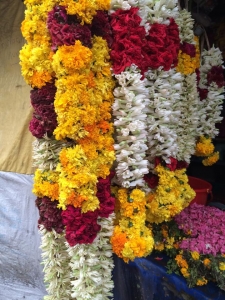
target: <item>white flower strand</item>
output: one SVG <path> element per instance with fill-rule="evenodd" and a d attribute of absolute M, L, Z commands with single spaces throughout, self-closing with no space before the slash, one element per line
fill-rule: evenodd
<path fill-rule="evenodd" d="M 44 296 L 44 300 L 68 300 L 72 299 L 70 295 L 71 295 L 71 282 L 70 273 L 71 271 L 69 266 L 70 258 L 66 250 L 65 242 L 65 238 L 64 234 L 58 234 L 53 230 L 50 232 L 45 229 L 42 225 L 40 229 L 42 243 L 41 241 L 42 257 L 42 263 L 44 266 L 44 280 L 47 285 L 47 289 L 48 295 Z"/>
<path fill-rule="evenodd" d="M 141 80 L 142 76 L 136 66 L 132 65 L 129 69 L 128 67 L 125 72 L 115 76 L 119 87 L 115 88 L 114 93 L 114 104 L 112 104 L 114 120 L 114 126 L 116 130 L 116 143 L 114 147 L 116 151 L 116 158 L 117 162 L 116 171 L 118 182 L 124 187 L 128 188 L 131 186 L 133 187 L 137 185 L 144 186 L 145 182 L 143 179 L 144 174 L 148 174 L 148 161 L 145 159 L 147 147 L 146 142 L 147 142 L 146 119 L 147 117 L 146 112 L 146 108 L 149 104 L 148 95 L 148 90 L 145 86 L 147 82 L 146 79 Z"/>
<path fill-rule="evenodd" d="M 102 218 L 97 221 L 101 226 L 101 230 L 92 244 L 84 245 L 80 244 L 73 247 L 70 247 L 68 243 L 66 243 L 68 253 L 71 258 L 70 264 L 71 270 L 72 298 L 78 300 L 108 300 L 108 298 L 113 296 L 112 290 L 114 286 L 112 278 L 112 272 L 114 265 L 112 255 L 112 248 L 109 240 L 113 231 L 113 226 L 114 214 L 112 214 L 107 218 Z"/>
<path fill-rule="evenodd" d="M 54 170 L 56 167 L 59 161 L 59 154 L 63 148 L 71 147 L 74 143 L 62 141 L 58 141 L 45 135 L 42 139 L 36 139 L 33 143 L 33 161 L 34 159 L 33 165 L 39 169 L 43 171 L 48 170 Z"/>
<path fill-rule="evenodd" d="M 178 152 L 177 137 L 177 129 L 180 125 L 179 121 L 181 113 L 179 109 L 180 95 L 182 88 L 183 77 L 180 73 L 176 73 L 175 69 L 170 69 L 169 71 L 155 70 L 148 71 L 145 75 L 149 81 L 149 92 L 150 104 L 147 117 L 148 131 L 148 159 L 150 163 L 150 169 L 153 173 L 154 167 L 154 159 L 158 156 L 163 158 L 168 163 L 170 163 L 170 157 L 176 157 Z"/>
<path fill-rule="evenodd" d="M 219 133 L 219 130 L 215 127 L 216 123 L 220 123 L 222 119 L 221 115 L 222 105 L 224 98 L 223 94 L 224 92 L 224 86 L 219 88 L 215 82 L 212 82 L 208 87 L 207 82 L 207 75 L 213 66 L 222 66 L 223 63 L 221 51 L 217 48 L 213 47 L 209 50 L 204 50 L 202 54 L 201 66 L 199 70 L 200 70 L 200 78 L 199 87 L 203 89 L 208 89 L 208 94 L 206 98 L 199 103 L 200 126 L 199 131 L 200 131 L 199 135 L 204 135 L 213 138 Z"/>
<path fill-rule="evenodd" d="M 177 0 L 111 0 L 111 8 L 109 12 L 110 14 L 114 13 L 117 9 L 128 10 L 132 7 L 139 7 L 138 15 L 140 16 L 142 20 L 140 25 L 145 27 L 147 34 L 150 28 L 150 24 L 159 23 L 169 25 L 169 19 L 172 18 L 176 19 L 178 17 L 179 13 L 178 9 Z"/>
<path fill-rule="evenodd" d="M 197 85 L 196 72 L 190 75 L 184 76 L 181 95 L 181 99 L 179 104 L 179 108 L 181 112 L 179 122 L 179 126 L 177 129 L 177 138 L 178 152 L 176 158 L 181 161 L 185 161 L 190 164 L 191 155 L 195 153 L 196 140 L 199 135 L 198 123 L 199 121 L 199 98 L 197 89 Z"/>
<path fill-rule="evenodd" d="M 176 19 L 176 22 L 179 28 L 179 36 L 182 43 L 184 42 L 192 44 L 195 44 L 194 39 L 194 31 L 193 33 L 194 20 L 191 16 L 191 13 L 185 9 L 184 9 L 180 11 L 179 15 Z"/>

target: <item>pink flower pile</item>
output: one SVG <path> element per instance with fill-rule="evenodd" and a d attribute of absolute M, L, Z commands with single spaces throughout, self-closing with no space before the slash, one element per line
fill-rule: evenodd
<path fill-rule="evenodd" d="M 184 250 L 196 251 L 201 254 L 211 254 L 215 256 L 218 254 L 225 254 L 225 212 L 213 207 L 194 204 L 183 210 L 180 214 L 175 217 L 175 221 L 177 222 L 179 229 L 183 230 L 187 234 L 191 236 L 180 243 L 180 248 Z"/>

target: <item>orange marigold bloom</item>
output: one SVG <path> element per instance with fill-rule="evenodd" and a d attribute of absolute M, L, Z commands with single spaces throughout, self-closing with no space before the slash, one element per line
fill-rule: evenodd
<path fill-rule="evenodd" d="M 211 262 L 210 259 L 206 258 L 203 260 L 203 264 L 206 266 L 210 265 Z"/>
<path fill-rule="evenodd" d="M 123 257 L 121 253 L 123 249 L 125 244 L 128 240 L 126 234 L 122 232 L 118 226 L 117 225 L 114 229 L 113 236 L 112 234 L 111 240 L 112 248 L 114 253 L 116 254 L 121 258 Z"/>
<path fill-rule="evenodd" d="M 79 195 L 72 191 L 70 195 L 68 196 L 67 201 L 67 205 L 73 205 L 75 207 L 81 207 L 82 203 L 87 200 L 87 197 Z"/>
<path fill-rule="evenodd" d="M 39 88 L 43 87 L 47 82 L 51 82 L 52 78 L 52 77 L 50 73 L 46 71 L 42 71 L 38 72 L 39 71 L 34 71 L 32 76 L 30 78 L 31 85 L 34 89 L 35 87 Z"/>
<path fill-rule="evenodd" d="M 200 279 L 198 279 L 196 285 L 201 286 L 206 285 L 208 281 L 203 277 Z"/>

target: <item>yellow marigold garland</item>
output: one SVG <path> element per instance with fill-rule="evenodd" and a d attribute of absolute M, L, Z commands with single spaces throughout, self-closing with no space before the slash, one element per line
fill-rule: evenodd
<path fill-rule="evenodd" d="M 177 214 L 187 207 L 191 201 L 195 197 L 195 193 L 188 183 L 188 178 L 184 169 L 172 171 L 166 168 L 159 164 L 155 169 L 156 172 L 159 177 L 159 183 L 155 190 L 151 192 L 147 195 L 147 201 L 146 205 L 147 209 L 147 221 L 156 223 L 160 223 L 164 221 L 168 221 Z"/>
<path fill-rule="evenodd" d="M 81 146 L 77 145 L 72 148 L 63 149 L 60 153 L 60 162 L 56 170 L 59 172 L 59 188 L 60 192 L 59 197 L 59 207 L 66 210 L 66 205 L 72 204 L 75 207 L 82 207 L 82 212 L 92 211 L 96 210 L 99 206 L 99 201 L 96 195 L 96 189 L 97 177 L 95 173 L 93 172 L 91 162 L 88 161 L 83 150 Z"/>
<path fill-rule="evenodd" d="M 48 32 L 46 24 L 47 18 L 47 14 L 58 2 L 53 0 L 45 1 L 31 1 L 27 0 L 24 4 L 28 7 L 25 12 L 25 18 L 21 26 L 21 31 L 23 35 L 27 42 L 20 51 L 20 62 L 22 74 L 26 82 L 34 88 L 35 87 L 40 88 L 46 84 L 46 82 L 51 82 L 54 75 L 51 59 L 53 52 L 52 54 L 50 43 L 50 36 Z"/>
<path fill-rule="evenodd" d="M 120 218 L 118 222 L 119 224 L 115 226 L 113 234 L 111 238 L 112 247 L 114 252 L 126 262 L 133 260 L 137 257 L 141 257 L 146 256 L 152 252 L 154 241 L 150 229 L 145 226 L 145 222 L 146 218 L 145 209 L 146 202 L 145 193 L 139 189 L 135 189 L 130 192 L 124 188 L 118 189 L 118 199 L 120 203 Z"/>

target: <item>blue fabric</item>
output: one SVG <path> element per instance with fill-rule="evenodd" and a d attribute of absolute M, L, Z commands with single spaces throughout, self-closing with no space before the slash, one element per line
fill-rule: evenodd
<path fill-rule="evenodd" d="M 114 300 L 188 300 L 225 300 L 225 292 L 218 288 L 214 283 L 210 282 L 205 286 L 193 288 L 188 288 L 185 278 L 182 277 L 175 274 L 167 274 L 164 266 L 166 258 L 161 261 L 156 260 L 154 256 L 150 256 L 146 258 L 136 259 L 135 261 L 128 264 L 124 263 L 123 260 L 115 256 L 114 259 L 115 267 L 113 273 L 113 277 L 115 286 L 114 291 Z"/>

